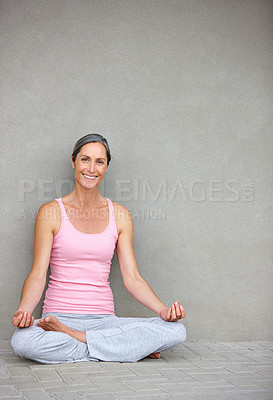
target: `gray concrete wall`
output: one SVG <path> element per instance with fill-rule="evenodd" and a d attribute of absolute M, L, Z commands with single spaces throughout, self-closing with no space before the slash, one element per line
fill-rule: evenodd
<path fill-rule="evenodd" d="M 140 272 L 167 306 L 179 298 L 188 314 L 185 322 L 190 340 L 272 340 L 272 112 L 273 108 L 272 83 L 273 71 L 272 40 L 273 2 L 263 0 L 53 0 L 1 0 L 1 35 L 3 63 L 1 69 L 1 109 L 4 113 L 1 135 L 1 294 L 0 305 L 1 339 L 9 338 L 13 331 L 11 318 L 18 305 L 23 282 L 31 268 L 35 217 L 41 204 L 68 193 L 73 189 L 73 174 L 70 157 L 75 141 L 86 133 L 99 132 L 108 139 L 113 157 L 101 193 L 130 209 L 134 222 L 134 246 Z M 120 316 L 155 316 L 153 312 L 138 303 L 124 288 L 115 254 L 110 279 L 116 302 L 116 314 Z M 35 311 L 35 316 L 40 317 L 41 303 Z"/>

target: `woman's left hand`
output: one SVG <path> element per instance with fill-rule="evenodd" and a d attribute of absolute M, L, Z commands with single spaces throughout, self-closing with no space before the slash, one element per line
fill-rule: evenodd
<path fill-rule="evenodd" d="M 179 302 L 178 300 L 170 307 L 162 310 L 159 314 L 162 319 L 166 321 L 173 322 L 177 321 L 182 318 L 186 318 L 184 309 L 182 305 L 179 306 Z"/>

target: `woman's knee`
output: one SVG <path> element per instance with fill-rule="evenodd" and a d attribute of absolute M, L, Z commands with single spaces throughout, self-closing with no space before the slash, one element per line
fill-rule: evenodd
<path fill-rule="evenodd" d="M 16 329 L 11 339 L 11 345 L 15 353 L 21 357 L 27 357 L 27 355 L 29 348 L 30 341 L 28 329 L 30 328 L 16 328 Z"/>
<path fill-rule="evenodd" d="M 170 325 L 172 332 L 172 339 L 174 343 L 175 346 L 177 346 L 185 342 L 187 334 L 186 333 L 186 329 L 184 325 L 179 321 L 175 322 L 171 322 L 171 327 Z"/>
<path fill-rule="evenodd" d="M 41 347 L 41 341 L 45 335 L 46 332 L 40 328 L 34 323 L 34 325 L 29 327 L 23 328 L 16 328 L 16 329 L 11 339 L 11 344 L 15 353 L 21 357 L 25 357 L 26 358 L 35 360 L 39 355 Z"/>

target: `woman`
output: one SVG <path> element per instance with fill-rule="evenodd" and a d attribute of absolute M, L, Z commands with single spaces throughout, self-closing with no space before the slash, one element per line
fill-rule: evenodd
<path fill-rule="evenodd" d="M 75 171 L 75 187 L 71 193 L 41 206 L 36 217 L 33 262 L 32 269 L 23 286 L 20 304 L 13 317 L 13 325 L 17 328 L 11 340 L 14 351 L 19 355 L 45 364 L 82 361 L 104 361 L 135 362 L 145 357 L 159 358 L 161 351 L 175 348 L 186 340 L 186 331 L 184 325 L 178 320 L 185 317 L 184 309 L 177 301 L 169 307 L 161 302 L 139 272 L 133 248 L 133 226 L 130 212 L 124 207 L 99 194 L 99 185 L 108 169 L 111 156 L 107 140 L 98 134 L 88 134 L 77 141 L 72 154 L 72 166 Z M 160 317 L 148 318 L 122 318 L 115 315 L 113 297 L 108 278 L 115 247 L 124 284 L 128 291 L 141 303 L 155 312 Z M 50 278 L 44 301 L 42 319 L 34 320 L 32 313 L 41 298 L 46 282 L 47 270 L 50 262 L 51 272 Z"/>

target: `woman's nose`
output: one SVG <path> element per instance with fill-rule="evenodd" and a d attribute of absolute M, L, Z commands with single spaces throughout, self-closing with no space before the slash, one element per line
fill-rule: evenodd
<path fill-rule="evenodd" d="M 90 163 L 89 166 L 88 170 L 92 173 L 95 172 L 95 163 Z"/>

